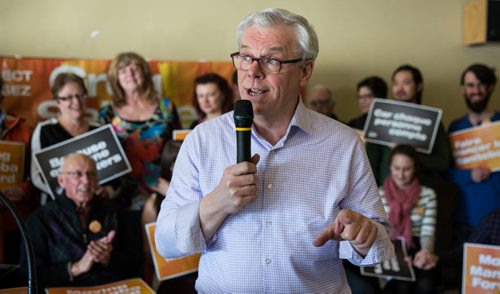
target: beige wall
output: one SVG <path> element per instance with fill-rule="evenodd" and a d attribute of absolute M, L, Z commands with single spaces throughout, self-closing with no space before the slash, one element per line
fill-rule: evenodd
<path fill-rule="evenodd" d="M 418 1 L 402 0 L 329 0 L 249 1 L 219 0 L 215 1 L 109 0 L 0 0 L 0 55 L 14 55 L 41 57 L 112 58 L 117 52 L 133 50 L 149 58 L 168 60 L 228 60 L 228 55 L 236 50 L 235 29 L 240 20 L 250 12 L 271 6 L 282 7 L 306 16 L 316 28 L 320 42 L 320 52 L 311 83 L 324 83 L 332 87 L 337 98 L 337 113 L 342 120 L 347 120 L 359 114 L 355 97 L 355 84 L 367 75 L 377 74 L 389 81 L 390 75 L 394 68 L 403 63 L 412 63 L 422 70 L 425 83 L 424 104 L 444 109 L 443 119 L 446 124 L 465 112 L 464 102 L 458 90 L 458 80 L 461 72 L 469 63 L 482 62 L 500 69 L 500 45 L 494 44 L 476 47 L 462 46 L 463 6 L 466 0 L 422 0 Z M 500 89 L 496 90 L 492 99 L 492 108 L 500 110 Z"/>

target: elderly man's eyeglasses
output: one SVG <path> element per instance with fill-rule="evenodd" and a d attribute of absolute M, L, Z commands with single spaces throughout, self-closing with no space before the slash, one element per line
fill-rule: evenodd
<path fill-rule="evenodd" d="M 81 101 L 87 98 L 87 95 L 85 94 L 73 94 L 75 95 L 61 96 L 57 96 L 56 98 L 57 100 L 66 102 L 70 101 L 75 98 Z"/>
<path fill-rule="evenodd" d="M 70 172 L 64 172 L 61 174 L 65 174 L 69 176 L 74 179 L 79 179 L 83 177 L 84 175 L 88 177 L 86 178 L 94 178 L 97 176 L 97 172 L 93 171 L 81 172 L 83 171 L 72 171 Z"/>
<path fill-rule="evenodd" d="M 297 63 L 303 60 L 302 58 L 289 60 L 280 60 L 275 58 L 267 57 L 255 58 L 248 56 L 239 54 L 241 52 L 235 52 L 230 55 L 232 59 L 234 67 L 238 70 L 247 71 L 250 69 L 254 61 L 257 61 L 259 67 L 261 71 L 265 74 L 277 74 L 281 71 L 282 64 Z"/>

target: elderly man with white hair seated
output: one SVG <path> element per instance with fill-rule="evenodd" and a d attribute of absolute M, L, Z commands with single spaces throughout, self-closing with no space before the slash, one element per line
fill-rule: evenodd
<path fill-rule="evenodd" d="M 95 197 L 95 192 L 98 187 L 96 164 L 92 158 L 83 154 L 74 153 L 65 157 L 58 179 L 58 183 L 63 190 L 63 194 L 56 197 L 56 199 L 37 209 L 27 220 L 27 227 L 33 242 L 37 269 L 39 289 L 58 286 L 88 286 L 101 284 L 125 278 L 124 273 L 126 258 L 116 249 L 118 232 L 118 211 L 109 200 L 99 197 Z M 21 264 L 26 264 L 26 257 L 22 251 L 21 256 Z"/>

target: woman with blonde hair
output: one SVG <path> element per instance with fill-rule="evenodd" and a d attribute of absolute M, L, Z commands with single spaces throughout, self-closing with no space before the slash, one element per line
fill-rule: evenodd
<path fill-rule="evenodd" d="M 122 205 L 133 210 L 141 210 L 148 196 L 152 192 L 158 178 L 159 170 L 158 161 L 165 142 L 171 139 L 173 130 L 180 127 L 180 121 L 174 104 L 167 98 L 160 97 L 153 84 L 153 73 L 149 65 L 142 56 L 132 52 L 118 54 L 111 63 L 108 72 L 108 76 L 113 92 L 111 104 L 107 105 L 100 110 L 100 118 L 103 123 L 111 123 L 123 146 L 126 154 L 132 166 L 132 172 L 121 178 L 121 183 L 117 198 Z"/>

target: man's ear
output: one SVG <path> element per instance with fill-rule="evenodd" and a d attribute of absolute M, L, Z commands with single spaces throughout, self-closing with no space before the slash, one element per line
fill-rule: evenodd
<path fill-rule="evenodd" d="M 302 69 L 302 76 L 300 84 L 301 87 L 306 87 L 309 79 L 311 78 L 314 66 L 314 60 L 307 60 L 306 63 Z"/>
<path fill-rule="evenodd" d="M 462 94 L 465 94 L 465 85 L 460 85 L 460 87 L 459 88 Z"/>
<path fill-rule="evenodd" d="M 424 86 L 423 83 L 419 83 L 421 84 L 418 84 L 416 93 L 417 92 L 418 93 L 422 93 L 423 91 Z"/>
<path fill-rule="evenodd" d="M 493 93 L 495 86 L 496 85 L 491 85 L 487 87 L 487 90 L 490 95 Z"/>
<path fill-rule="evenodd" d="M 60 187 L 63 189 L 65 188 L 65 179 L 62 175 L 58 175 L 57 177 L 57 181 Z"/>

